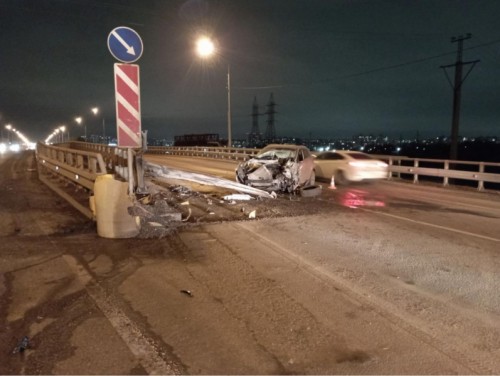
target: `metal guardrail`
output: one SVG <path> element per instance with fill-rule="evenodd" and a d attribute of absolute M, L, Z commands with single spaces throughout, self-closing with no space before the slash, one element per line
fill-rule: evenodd
<path fill-rule="evenodd" d="M 44 164 L 51 169 L 92 191 L 95 174 L 113 172 L 128 180 L 128 176 L 131 172 L 126 148 L 121 148 L 100 144 L 94 144 L 82 142 L 70 142 L 72 143 L 53 146 L 38 143 L 37 152 L 40 156 L 46 156 Z M 440 180 L 445 187 L 451 184 L 454 179 L 472 182 L 477 182 L 477 188 L 480 192 L 485 189 L 484 183 L 500 184 L 500 163 L 429 159 L 382 155 L 373 155 L 374 157 L 386 161 L 389 165 L 388 180 L 408 175 L 412 178 L 414 183 L 418 183 L 422 176 Z M 182 147 L 148 146 L 146 154 L 175 155 L 241 161 L 247 159 L 257 154 L 261 149 L 198 146 L 194 147 Z"/>
<path fill-rule="evenodd" d="M 53 145 L 49 145 L 42 143 L 37 144 L 36 152 L 39 171 L 39 179 L 83 214 L 90 219 L 94 219 L 94 213 L 90 208 L 89 203 L 85 203 L 81 196 L 79 201 L 74 194 L 70 193 L 64 187 L 68 181 L 78 187 L 88 190 L 89 198 L 94 192 L 95 181 L 99 175 L 112 174 L 128 182 L 129 186 L 129 194 L 141 193 L 145 190 L 142 168 L 142 159 L 137 150 L 100 145 L 81 142 L 72 142 Z M 57 177 L 59 182 L 54 182 L 50 177 Z"/>
<path fill-rule="evenodd" d="M 401 178 L 402 175 L 413 175 L 413 182 L 418 184 L 420 176 L 442 178 L 442 184 L 447 187 L 453 179 L 477 182 L 477 189 L 480 191 L 485 189 L 484 183 L 500 183 L 500 163 L 428 159 L 403 157 L 399 156 L 377 155 L 372 155 L 377 158 L 386 161 L 389 165 L 388 180 L 396 177 Z M 219 159 L 238 160 L 244 160 L 257 154 L 260 149 L 216 147 L 177 147 L 149 146 L 147 152 L 149 154 L 178 155 Z"/>
<path fill-rule="evenodd" d="M 37 161 L 39 174 L 39 179 L 58 194 L 89 219 L 94 219 L 94 215 L 89 206 L 89 204 L 77 199 L 74 193 L 70 193 L 59 184 L 53 181 L 50 177 L 62 178 L 62 181 L 69 181 L 74 183 L 76 187 L 82 187 L 89 191 L 93 191 L 96 178 L 107 173 L 106 165 L 101 154 L 93 152 L 69 148 L 64 145 L 53 146 L 38 142 L 36 150 Z"/>
<path fill-rule="evenodd" d="M 54 146 L 41 143 L 37 143 L 37 151 L 36 149 L 39 168 L 43 171 L 48 172 L 62 176 L 87 189 L 92 190 L 95 180 L 98 175 L 107 174 L 107 167 L 101 154 L 93 152 L 80 150 L 58 146 Z"/>
<path fill-rule="evenodd" d="M 208 158 L 235 160 L 244 160 L 247 158 L 257 154 L 261 149 L 243 148 L 211 147 L 194 146 L 188 147 L 176 147 L 154 146 L 148 146 L 147 153 L 150 154 L 165 154 L 187 156 L 203 157 Z"/>
<path fill-rule="evenodd" d="M 413 175 L 413 182 L 418 184 L 420 176 L 439 178 L 444 186 L 450 185 L 450 180 L 455 179 L 459 180 L 477 182 L 477 188 L 480 192 L 485 189 L 484 183 L 500 183 L 500 163 L 486 162 L 477 162 L 453 160 L 444 160 L 391 156 L 377 155 L 376 157 L 389 163 L 389 180 L 395 176 L 400 178 L 402 174 Z"/>

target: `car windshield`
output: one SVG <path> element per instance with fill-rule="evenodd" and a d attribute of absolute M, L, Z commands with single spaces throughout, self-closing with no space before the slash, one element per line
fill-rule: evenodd
<path fill-rule="evenodd" d="M 264 149 L 261 153 L 256 156 L 257 159 L 291 159 L 295 158 L 295 150 L 285 149 L 272 149 L 266 150 Z"/>
<path fill-rule="evenodd" d="M 369 160 L 373 159 L 372 157 L 366 154 L 362 153 L 349 153 L 349 156 L 353 158 L 353 159 L 362 160 Z"/>

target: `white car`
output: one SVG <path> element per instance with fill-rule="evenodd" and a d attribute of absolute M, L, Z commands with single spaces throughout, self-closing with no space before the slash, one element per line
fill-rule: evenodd
<path fill-rule="evenodd" d="M 388 165 L 384 162 L 373 158 L 369 155 L 361 152 L 355 151 L 338 150 L 318 153 L 313 153 L 315 160 L 315 169 L 317 178 L 330 180 L 333 176 L 336 183 L 343 184 L 349 182 L 370 181 L 368 180 L 384 179 L 388 177 Z"/>

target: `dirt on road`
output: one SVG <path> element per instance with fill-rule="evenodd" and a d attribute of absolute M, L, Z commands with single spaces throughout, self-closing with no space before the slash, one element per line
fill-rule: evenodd
<path fill-rule="evenodd" d="M 70 207 L 38 180 L 34 154 L 26 153 L 0 156 L 0 374 L 475 374 L 498 374 L 500 368 L 495 360 L 500 348 L 499 323 L 493 316 L 465 310 L 455 301 L 450 305 L 443 298 L 439 306 L 431 294 L 422 292 L 417 275 L 406 279 L 369 272 L 369 264 L 399 262 L 390 252 L 382 233 L 373 244 L 363 262 L 366 272 L 350 268 L 348 260 L 367 248 L 362 240 L 352 238 L 361 221 L 372 221 L 375 237 L 386 229 L 368 214 L 353 213 L 338 202 L 358 199 L 325 189 L 319 197 L 280 196 L 277 200 L 226 201 L 222 198 L 227 192 L 211 188 L 156 181 L 154 199 L 144 206 L 148 210 L 167 204 L 180 212 L 181 220 L 169 231 L 158 225 L 159 218 L 144 217 L 141 237 L 131 239 L 105 239 L 97 237 L 95 224 Z M 336 237 L 312 231 L 313 227 L 327 220 L 335 221 Z M 333 240 L 341 242 L 329 255 L 316 252 Z M 365 200 L 375 207 L 384 197 L 373 196 Z"/>
<path fill-rule="evenodd" d="M 223 372 L 225 367 L 221 362 L 218 368 L 204 368 L 194 371 L 186 360 L 177 358 L 175 349 L 151 328 L 147 318 L 133 308 L 135 299 L 127 300 L 119 291 L 124 282 L 144 265 L 155 264 L 168 265 L 168 269 L 185 269 L 185 264 L 193 260 L 193 256 L 182 242 L 178 232 L 198 227 L 200 223 L 219 223 L 230 220 L 250 220 L 252 211 L 257 218 L 301 215 L 307 211 L 311 200 L 304 200 L 296 196 L 287 197 L 287 206 L 278 200 L 224 201 L 223 196 L 232 192 L 188 184 L 158 182 L 156 193 L 148 206 L 168 204 L 182 213 L 183 220 L 168 228 L 159 229 L 146 223 L 138 239 L 105 239 L 97 237 L 95 223 L 87 219 L 39 181 L 34 152 L 2 155 L 0 161 L 0 318 L 1 322 L 0 341 L 0 374 L 92 374 L 142 374 L 160 371 L 164 373 L 205 373 L 210 369 L 217 374 Z M 176 287 L 166 304 L 164 317 L 180 314 L 174 301 L 199 302 L 201 296 L 193 296 L 186 292 L 193 288 L 193 277 L 188 272 L 176 275 Z M 148 288 L 139 294 L 154 302 L 154 296 Z M 191 348 L 190 354 L 200 354 L 201 349 Z M 23 337 L 28 337 L 27 347 L 22 345 Z M 68 192 L 76 191 L 73 186 L 65 186 Z M 222 277 L 231 284 L 232 275 Z M 286 372 L 284 367 L 277 366 L 276 371 Z M 198 311 L 198 306 L 191 306 L 190 310 Z M 324 205 L 318 205 L 318 210 L 324 210 Z M 76 195 L 84 198 L 80 190 Z M 160 274 L 169 273 L 164 269 Z"/>

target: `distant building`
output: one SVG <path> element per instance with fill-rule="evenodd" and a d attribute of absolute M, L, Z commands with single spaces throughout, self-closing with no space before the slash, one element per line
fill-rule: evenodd
<path fill-rule="evenodd" d="M 218 134 L 188 134 L 186 135 L 174 136 L 174 146 L 220 146 L 220 140 Z"/>

